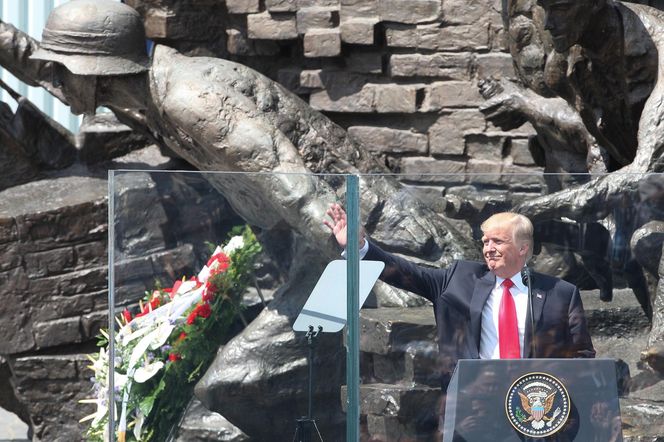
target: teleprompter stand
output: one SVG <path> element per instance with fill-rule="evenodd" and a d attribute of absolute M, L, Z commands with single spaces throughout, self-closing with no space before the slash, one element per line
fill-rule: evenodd
<path fill-rule="evenodd" d="M 309 349 L 307 361 L 308 365 L 308 399 L 307 416 L 296 419 L 297 424 L 294 439 L 295 442 L 311 442 L 314 428 L 321 442 L 323 440 L 315 421 L 312 417 L 313 393 L 313 363 L 316 343 L 319 333 L 323 330 L 320 325 L 316 331 L 313 326 L 309 326 L 309 329 L 306 334 L 308 349 Z"/>
<path fill-rule="evenodd" d="M 323 440 L 313 417 L 313 369 L 316 343 L 321 332 L 334 333 L 343 329 L 347 320 L 347 297 L 346 260 L 336 260 L 329 263 L 317 283 L 293 326 L 293 331 L 306 333 L 308 352 L 308 399 L 307 416 L 296 419 L 296 429 L 293 442 L 312 442 L 315 433 L 321 442 Z M 361 261 L 359 279 L 359 307 L 363 305 L 384 267 L 384 263 L 375 261 Z"/>

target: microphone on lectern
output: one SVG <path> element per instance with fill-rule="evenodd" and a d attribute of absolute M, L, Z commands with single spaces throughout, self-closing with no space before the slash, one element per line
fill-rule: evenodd
<path fill-rule="evenodd" d="M 521 278 L 523 283 L 527 288 L 529 307 L 530 316 L 531 334 L 531 338 L 532 354 L 533 358 L 537 358 L 536 351 L 534 319 L 531 281 L 532 279 L 530 269 L 525 265 L 521 271 Z"/>

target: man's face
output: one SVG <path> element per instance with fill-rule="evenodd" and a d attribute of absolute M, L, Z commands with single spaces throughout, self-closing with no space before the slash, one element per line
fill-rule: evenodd
<path fill-rule="evenodd" d="M 482 236 L 483 248 L 483 255 L 488 267 L 493 273 L 502 278 L 509 278 L 520 271 L 525 264 L 528 252 L 528 243 L 515 241 L 512 226 L 508 225 L 505 226 L 499 226 L 486 230 Z"/>
<path fill-rule="evenodd" d="M 82 114 L 94 114 L 97 107 L 96 94 L 97 77 L 93 76 L 72 74 L 65 66 L 55 62 L 53 73 L 53 82 L 55 86 L 61 88 L 63 94 L 70 107 L 72 113 L 79 115 Z"/>
<path fill-rule="evenodd" d="M 545 29 L 550 32 L 555 50 L 559 52 L 563 52 L 567 50 L 572 46 L 580 42 L 581 38 L 587 27 L 593 13 L 593 8 L 590 0 L 539 0 L 538 3 L 544 10 L 545 14 L 544 19 L 545 25 Z"/>

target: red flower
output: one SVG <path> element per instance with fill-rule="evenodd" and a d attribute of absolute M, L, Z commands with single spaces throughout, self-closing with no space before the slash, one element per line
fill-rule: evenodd
<path fill-rule="evenodd" d="M 209 303 L 205 303 L 201 305 L 196 308 L 199 310 L 197 314 L 203 318 L 208 318 L 211 314 L 211 309 Z"/>
<path fill-rule="evenodd" d="M 209 302 L 213 300 L 214 298 L 214 292 L 218 289 L 213 284 L 207 283 L 204 291 L 202 297 L 202 301 L 205 302 Z"/>
<path fill-rule="evenodd" d="M 168 360 L 174 362 L 181 359 L 181 357 L 179 354 L 175 353 L 169 353 L 168 358 Z"/>
<path fill-rule="evenodd" d="M 126 308 L 125 308 L 122 313 L 124 319 L 127 323 L 131 322 L 132 318 L 132 316 L 128 309 Z"/>
<path fill-rule="evenodd" d="M 177 342 L 179 342 L 183 340 L 187 337 L 187 334 L 185 332 L 181 332 L 178 338 L 177 337 Z"/>
<path fill-rule="evenodd" d="M 219 263 L 216 273 L 226 271 L 230 264 L 230 258 L 224 253 L 221 252 L 214 255 L 208 260 L 207 265 L 209 268 L 213 265 L 215 261 Z"/>
<path fill-rule="evenodd" d="M 196 309 L 194 309 L 188 316 L 186 320 L 186 322 L 188 325 L 192 325 L 198 315 L 198 313 Z"/>
<path fill-rule="evenodd" d="M 208 318 L 211 314 L 211 309 L 209 304 L 206 301 L 204 304 L 200 304 L 196 306 L 188 316 L 186 322 L 186 323 L 190 325 L 194 323 L 195 319 L 199 316 L 203 318 Z"/>
<path fill-rule="evenodd" d="M 154 297 L 150 300 L 149 304 L 151 308 L 151 310 L 153 310 L 159 307 L 161 303 L 161 299 L 158 297 Z"/>

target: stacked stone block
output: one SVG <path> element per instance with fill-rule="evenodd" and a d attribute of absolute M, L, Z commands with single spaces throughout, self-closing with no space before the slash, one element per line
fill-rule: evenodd
<path fill-rule="evenodd" d="M 536 180 L 525 186 L 518 180 L 496 180 L 496 174 L 540 172 L 527 148 L 527 139 L 535 133 L 528 124 L 512 132 L 503 132 L 487 123 L 478 108 L 484 101 L 479 92 L 478 81 L 485 78 L 515 78 L 512 61 L 505 44 L 499 3 L 492 0 L 278 0 L 252 1 L 227 0 L 216 22 L 225 29 L 227 47 L 217 56 L 228 57 L 257 69 L 299 95 L 315 109 L 327 114 L 384 161 L 395 172 L 406 173 L 410 184 L 436 187 L 440 194 L 457 194 L 468 184 L 484 188 L 538 193 L 543 184 Z M 163 8 L 168 0 L 132 0 L 131 4 L 147 15 L 153 8 Z M 192 36 L 158 35 L 170 41 L 195 40 L 193 36 L 207 32 L 199 27 L 188 30 Z M 178 2 L 179 11 L 196 10 L 199 2 L 187 0 Z M 484 139 L 489 144 L 478 149 Z"/>
<path fill-rule="evenodd" d="M 435 340 L 436 329 L 431 306 L 413 308 L 394 308 L 362 309 L 360 315 L 360 345 L 361 355 L 360 368 L 362 379 L 360 387 L 360 399 L 362 440 L 376 441 L 399 440 L 425 441 L 434 440 L 438 421 L 437 412 L 441 400 L 438 352 Z M 343 386 L 341 401 L 346 406 L 346 390 Z"/>
<path fill-rule="evenodd" d="M 63 177 L 36 181 L 0 191 L 0 243 L 4 251 L 0 256 L 0 316 L 3 320 L 0 326 L 0 353 L 6 358 L 15 402 L 6 397 L 2 403 L 16 413 L 29 418 L 36 440 L 80 440 L 86 427 L 77 421 L 94 410 L 96 406 L 79 404 L 78 400 L 92 396 L 91 372 L 85 353 L 95 352 L 95 337 L 108 323 L 107 239 L 108 233 L 108 184 L 105 178 L 87 175 Z M 223 198 L 204 181 L 180 188 L 176 184 L 165 189 L 170 177 L 162 175 L 160 180 L 143 173 L 132 173 L 125 176 L 115 198 L 117 240 L 115 273 L 116 291 L 115 305 L 117 310 L 134 305 L 159 279 L 165 286 L 181 276 L 191 275 L 201 262 L 193 244 L 200 250 L 204 241 L 219 241 L 229 226 L 238 223 Z M 180 219 L 174 219 L 173 211 L 165 208 L 174 201 L 190 201 L 191 208 L 180 207 Z M 186 217 L 185 212 L 196 213 L 195 217 Z M 178 234 L 178 241 L 173 243 L 173 234 Z"/>

